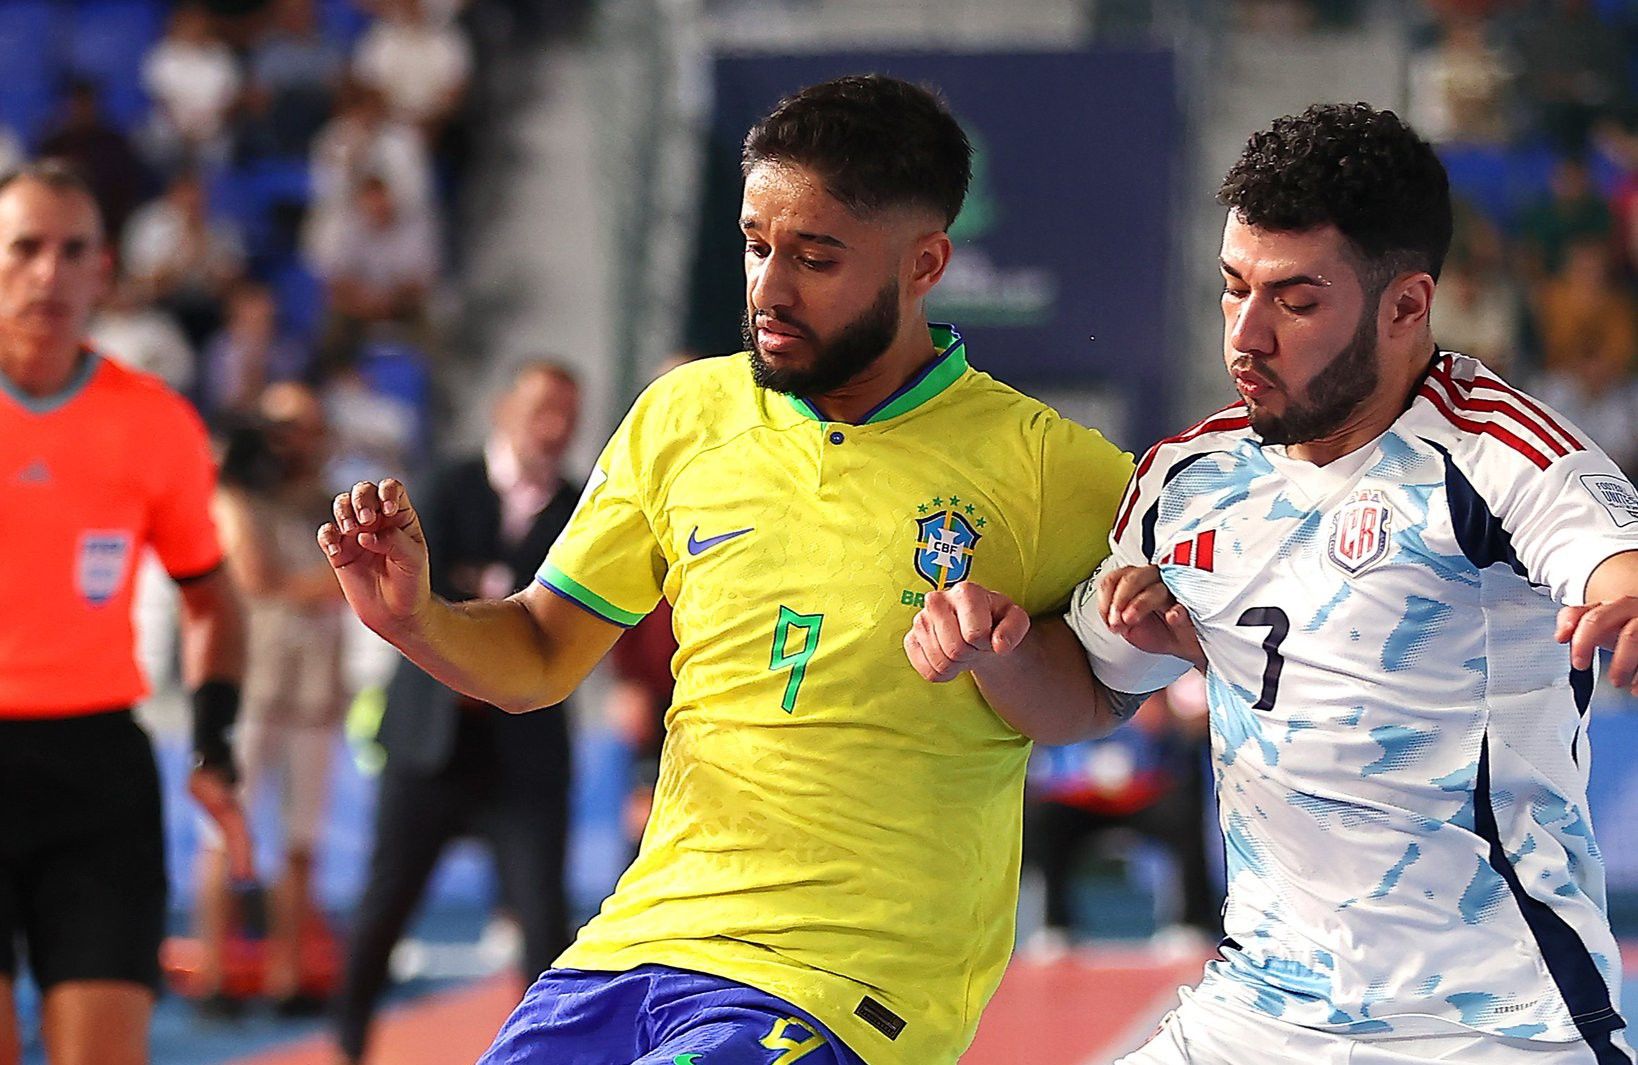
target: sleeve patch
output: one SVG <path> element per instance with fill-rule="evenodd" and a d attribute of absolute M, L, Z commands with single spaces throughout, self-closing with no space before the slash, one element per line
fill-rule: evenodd
<path fill-rule="evenodd" d="M 1603 474 L 1583 474 L 1580 480 L 1597 502 L 1601 504 L 1610 515 L 1618 528 L 1638 524 L 1638 491 L 1624 478 Z"/>

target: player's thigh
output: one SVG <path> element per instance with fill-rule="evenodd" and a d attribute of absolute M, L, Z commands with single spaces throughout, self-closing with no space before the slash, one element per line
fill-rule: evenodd
<path fill-rule="evenodd" d="M 703 1010 L 696 1022 L 676 1026 L 661 1043 L 631 1065 L 813 1065 L 862 1065 L 860 1059 L 807 1020 L 769 1007 L 744 1007 L 730 1006 Z"/>
<path fill-rule="evenodd" d="M 56 984 L 43 994 L 41 1009 L 41 1031 L 50 1065 L 147 1065 L 148 1035 L 155 993 L 149 986 L 124 981 L 78 980 Z"/>

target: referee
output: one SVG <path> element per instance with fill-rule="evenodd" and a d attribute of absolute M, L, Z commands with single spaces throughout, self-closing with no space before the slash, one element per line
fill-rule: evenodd
<path fill-rule="evenodd" d="M 237 873 L 250 874 L 249 846 L 233 792 L 234 775 L 226 735 L 236 712 L 244 649 L 243 622 L 208 512 L 215 473 L 202 424 L 186 402 L 156 380 L 95 355 L 80 340 L 111 268 L 97 205 L 83 180 L 63 163 L 45 161 L 0 179 L 0 1065 L 16 1065 L 22 1052 L 11 992 L 23 956 L 42 992 L 42 1033 L 51 1065 L 143 1065 L 159 973 L 157 956 L 167 908 L 159 783 L 150 743 L 130 711 L 146 691 L 134 655 L 130 597 L 138 561 L 150 547 L 181 587 L 185 672 L 195 689 L 193 796 L 222 827 Z"/>

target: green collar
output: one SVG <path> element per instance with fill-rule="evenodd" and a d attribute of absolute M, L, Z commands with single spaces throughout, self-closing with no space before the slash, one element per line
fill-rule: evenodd
<path fill-rule="evenodd" d="M 964 339 L 952 325 L 929 324 L 929 332 L 938 351 L 936 358 L 864 416 L 857 424 L 871 424 L 886 421 L 907 413 L 926 403 L 949 388 L 968 368 Z M 787 394 L 786 399 L 803 417 L 820 422 L 832 422 L 807 398 Z"/>

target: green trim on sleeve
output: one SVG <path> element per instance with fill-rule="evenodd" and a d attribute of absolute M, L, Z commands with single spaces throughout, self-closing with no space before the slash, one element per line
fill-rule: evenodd
<path fill-rule="evenodd" d="M 646 614 L 624 610 L 616 606 L 567 575 L 548 560 L 543 563 L 537 575 L 537 580 L 547 587 L 610 622 L 628 628 L 640 622 Z"/>

